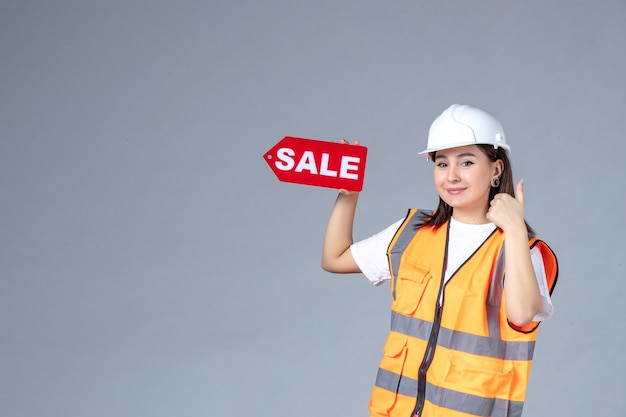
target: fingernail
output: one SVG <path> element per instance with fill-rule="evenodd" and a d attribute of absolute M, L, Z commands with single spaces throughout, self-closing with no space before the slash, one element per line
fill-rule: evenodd
<path fill-rule="evenodd" d="M 522 178 L 520 182 L 521 182 L 522 185 L 524 185 L 524 179 Z"/>

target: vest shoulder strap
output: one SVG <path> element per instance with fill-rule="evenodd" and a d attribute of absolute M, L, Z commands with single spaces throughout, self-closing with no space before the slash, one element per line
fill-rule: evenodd
<path fill-rule="evenodd" d="M 403 222 L 397 230 L 388 247 L 387 252 L 389 267 L 391 274 L 390 287 L 392 296 L 395 301 L 396 293 L 395 293 L 398 269 L 401 256 L 419 229 L 419 225 L 423 222 L 425 216 L 432 214 L 432 211 L 419 210 L 415 208 L 410 208 Z"/>

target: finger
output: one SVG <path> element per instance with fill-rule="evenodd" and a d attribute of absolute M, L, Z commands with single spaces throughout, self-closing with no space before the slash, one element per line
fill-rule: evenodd
<path fill-rule="evenodd" d="M 516 189 L 515 198 L 519 201 L 522 206 L 524 206 L 524 196 L 523 185 L 524 181 L 523 179 L 519 181 L 516 187 Z"/>
<path fill-rule="evenodd" d="M 491 213 L 489 210 L 486 214 L 486 216 L 485 216 L 488 221 L 492 221 L 491 214 Z"/>
<path fill-rule="evenodd" d="M 499 194 L 494 195 L 490 203 L 492 205 L 496 203 L 499 200 L 506 199 L 504 198 L 509 197 L 511 196 L 505 193 L 497 193 Z"/>
<path fill-rule="evenodd" d="M 341 139 L 340 142 L 343 144 L 347 144 L 351 143 L 349 141 L 345 139 Z M 354 143 L 354 145 L 360 145 L 360 141 L 359 140 L 355 140 Z"/>

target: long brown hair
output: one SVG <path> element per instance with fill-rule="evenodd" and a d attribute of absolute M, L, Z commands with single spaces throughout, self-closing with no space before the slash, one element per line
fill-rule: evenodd
<path fill-rule="evenodd" d="M 505 149 L 500 147 L 496 148 L 492 145 L 478 144 L 478 148 L 486 155 L 491 162 L 502 161 L 503 167 L 498 187 L 491 187 L 489 195 L 489 200 L 489 204 L 496 194 L 501 193 L 506 193 L 515 198 L 515 185 L 513 181 L 512 166 Z M 426 226 L 431 226 L 437 228 L 445 224 L 451 218 L 453 209 L 439 197 L 439 203 L 437 209 L 433 212 L 421 211 L 422 220 L 417 227 Z M 529 237 L 535 237 L 535 232 L 529 224 L 525 222 Z M 431 152 L 429 155 L 431 161 L 435 161 L 436 152 Z"/>

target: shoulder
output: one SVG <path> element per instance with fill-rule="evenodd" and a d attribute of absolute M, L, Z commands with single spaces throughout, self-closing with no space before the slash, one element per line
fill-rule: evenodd
<path fill-rule="evenodd" d="M 539 258 L 543 264 L 549 287 L 552 290 L 557 279 L 559 270 L 558 261 L 555 253 L 544 241 L 536 237 L 529 240 L 529 244 L 531 253 L 531 258 Z"/>
<path fill-rule="evenodd" d="M 556 263 L 556 254 L 548 244 L 544 241 L 537 237 L 529 238 L 529 246 L 530 250 L 541 253 L 543 258 L 553 258 Z"/>

